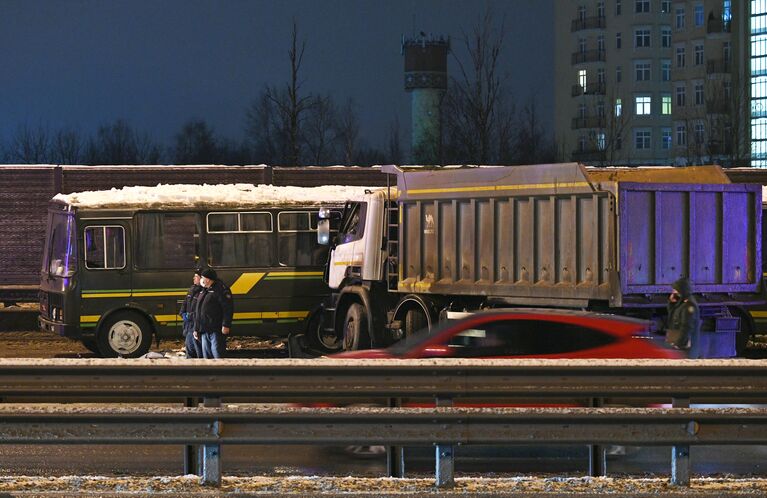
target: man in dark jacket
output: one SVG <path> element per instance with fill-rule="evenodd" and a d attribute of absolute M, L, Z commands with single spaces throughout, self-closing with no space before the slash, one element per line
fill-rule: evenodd
<path fill-rule="evenodd" d="M 194 322 L 196 303 L 198 295 L 204 288 L 200 285 L 201 273 L 201 269 L 196 269 L 193 278 L 193 284 L 189 289 L 180 310 L 180 314 L 183 320 L 183 335 L 185 339 L 185 349 L 187 358 L 203 358 L 201 343 L 194 336 Z"/>
<path fill-rule="evenodd" d="M 225 336 L 229 334 L 233 315 L 233 302 L 231 292 L 218 278 L 216 272 L 209 268 L 202 271 L 201 276 L 201 283 L 203 289 L 198 296 L 197 301 L 194 332 L 194 338 L 201 340 L 203 358 L 223 358 L 226 347 Z"/>
<path fill-rule="evenodd" d="M 669 302 L 667 306 L 668 316 L 666 335 L 666 341 L 676 348 L 687 351 L 689 358 L 699 358 L 701 353 L 700 336 L 700 317 L 698 304 L 693 296 L 690 281 L 686 278 L 681 278 L 672 284 L 673 291 L 669 297 Z"/>

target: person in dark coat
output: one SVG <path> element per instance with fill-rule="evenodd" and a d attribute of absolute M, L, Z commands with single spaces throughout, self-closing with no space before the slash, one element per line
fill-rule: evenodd
<path fill-rule="evenodd" d="M 700 334 L 700 316 L 698 303 L 693 296 L 689 279 L 683 277 L 672 284 L 672 290 L 667 307 L 668 317 L 666 336 L 666 341 L 675 348 L 687 351 L 688 358 L 700 358 L 701 353 Z"/>
<path fill-rule="evenodd" d="M 216 273 L 213 269 L 208 268 L 201 272 L 201 284 L 203 288 L 198 296 L 195 317 L 194 338 L 201 340 L 203 358 L 223 358 L 226 349 L 225 336 L 229 334 L 233 315 L 233 302 L 230 289 L 219 280 Z"/>
<path fill-rule="evenodd" d="M 201 274 L 201 270 L 196 268 L 193 279 L 193 284 L 189 289 L 180 310 L 180 314 L 183 320 L 183 326 L 182 333 L 185 339 L 185 344 L 186 358 L 203 358 L 201 343 L 194 336 L 194 320 L 197 297 L 203 288 L 200 284 Z"/>

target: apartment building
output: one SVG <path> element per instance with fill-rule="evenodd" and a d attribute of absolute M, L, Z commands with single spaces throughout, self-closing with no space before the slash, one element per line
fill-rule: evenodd
<path fill-rule="evenodd" d="M 750 135 L 734 117 L 747 112 L 748 85 L 743 84 L 747 44 L 736 42 L 733 34 L 734 18 L 746 19 L 745 0 L 560 0 L 556 13 L 556 135 L 564 158 L 596 165 L 649 165 L 727 163 L 747 149 L 744 140 Z"/>

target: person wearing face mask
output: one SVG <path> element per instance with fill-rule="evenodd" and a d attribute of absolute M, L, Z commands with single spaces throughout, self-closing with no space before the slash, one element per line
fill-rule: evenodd
<path fill-rule="evenodd" d="M 688 358 L 700 358 L 701 354 L 700 335 L 700 314 L 698 304 L 692 294 L 692 289 L 689 279 L 683 277 L 672 284 L 672 289 L 667 306 L 667 319 L 666 342 L 678 349 L 687 351 Z"/>
<path fill-rule="evenodd" d="M 226 350 L 225 337 L 229 334 L 233 315 L 233 301 L 230 289 L 218 279 L 215 270 L 208 268 L 201 272 L 201 284 L 203 288 L 198 296 L 195 314 L 195 324 L 193 336 L 201 342 L 203 358 L 223 358 Z"/>

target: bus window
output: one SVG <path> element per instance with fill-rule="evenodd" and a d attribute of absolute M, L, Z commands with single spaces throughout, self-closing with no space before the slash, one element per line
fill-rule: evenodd
<path fill-rule="evenodd" d="M 322 265 L 326 262 L 328 247 L 317 243 L 316 224 L 317 212 L 280 212 L 278 216 L 279 230 L 279 263 L 283 266 L 311 266 Z"/>
<path fill-rule="evenodd" d="M 56 213 L 51 215 L 50 236 L 44 259 L 44 270 L 52 275 L 63 276 L 71 276 L 77 268 L 77 261 L 75 248 L 74 225 L 74 216 L 70 214 L 62 214 Z"/>
<path fill-rule="evenodd" d="M 208 264 L 213 267 L 225 267 L 272 266 L 274 262 L 272 214 L 268 212 L 212 212 L 207 215 L 207 244 Z"/>
<path fill-rule="evenodd" d="M 84 230 L 84 259 L 86 269 L 106 270 L 111 269 L 121 269 L 125 267 L 125 243 L 124 228 L 121 226 L 87 226 Z"/>
<path fill-rule="evenodd" d="M 187 269 L 192 268 L 199 264 L 199 227 L 198 216 L 193 213 L 138 213 L 136 217 L 137 234 L 136 239 L 136 266 L 143 269 Z"/>

